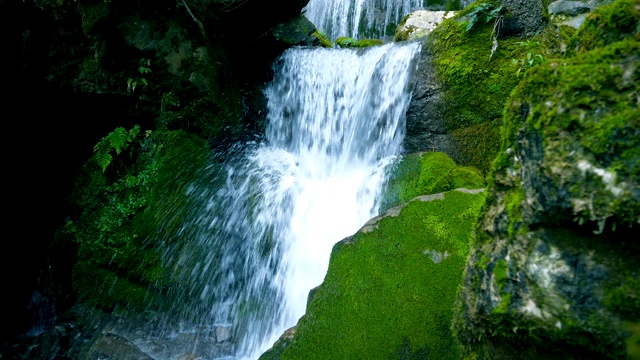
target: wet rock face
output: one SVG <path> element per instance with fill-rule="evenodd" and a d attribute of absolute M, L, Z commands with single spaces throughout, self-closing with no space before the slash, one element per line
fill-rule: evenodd
<path fill-rule="evenodd" d="M 161 359 L 205 359 L 230 357 L 233 353 L 232 329 L 226 326 L 210 327 L 161 320 L 160 314 L 153 314 L 136 318 L 125 318 L 117 315 L 105 313 L 85 305 L 76 305 L 62 315 L 58 323 L 40 335 L 9 344 L 0 343 L 0 352 L 11 359 L 50 359 L 54 358 L 85 359 L 144 360 Z M 170 335 L 160 336 L 155 333 L 162 327 L 168 327 L 174 330 Z"/>
<path fill-rule="evenodd" d="M 464 288 L 458 300 L 458 313 L 453 325 L 460 341 L 466 344 L 468 352 L 480 358 L 507 359 L 517 352 L 522 358 L 603 359 L 638 358 L 638 323 L 640 319 L 640 271 L 636 265 L 640 248 L 636 235 L 640 224 L 640 178 L 637 164 L 640 145 L 638 87 L 630 84 L 640 82 L 640 44 L 631 38 L 639 31 L 626 25 L 640 20 L 640 6 L 630 1 L 620 1 L 595 10 L 573 39 L 574 43 L 587 44 L 571 56 L 539 66 L 514 90 L 505 110 L 503 146 L 494 166 L 489 193 L 465 275 Z M 622 17 L 615 23 L 611 23 L 610 16 Z"/>
<path fill-rule="evenodd" d="M 404 150 L 408 153 L 431 150 L 432 151 L 439 151 L 451 154 L 451 146 L 444 119 L 445 103 L 442 86 L 437 78 L 433 55 L 429 47 L 423 46 L 418 65 L 416 77 L 416 83 L 410 104 L 406 114 L 406 133 L 404 143 Z"/>

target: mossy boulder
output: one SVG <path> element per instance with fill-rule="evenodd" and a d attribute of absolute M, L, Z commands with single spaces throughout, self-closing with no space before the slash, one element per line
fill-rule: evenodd
<path fill-rule="evenodd" d="M 70 200 L 79 208 L 79 215 L 69 220 L 64 228 L 65 238 L 77 245 L 77 259 L 72 272 L 74 293 L 81 302 L 109 311 L 118 308 L 134 311 L 172 306 L 165 298 L 173 277 L 163 259 L 160 249 L 167 235 L 178 233 L 174 228 L 180 226 L 174 214 L 166 209 L 179 203 L 188 208 L 186 188 L 195 176 L 196 170 L 207 165 L 210 150 L 206 141 L 183 131 L 145 132 L 137 138 L 128 150 L 119 155 L 113 154 L 114 159 L 103 169 L 94 157 L 86 163 L 76 183 L 76 188 Z M 180 241 L 177 237 L 170 240 Z"/>
<path fill-rule="evenodd" d="M 389 178 L 386 190 L 383 196 L 382 210 L 385 211 L 389 208 L 409 201 L 417 196 L 438 193 L 459 188 L 478 189 L 486 186 L 485 181 L 480 171 L 476 168 L 456 165 L 454 161 L 445 154 L 440 152 L 424 152 L 404 156 L 394 167 Z"/>
<path fill-rule="evenodd" d="M 336 244 L 333 248 L 328 272 L 325 279 L 310 300 L 306 314 L 300 319 L 293 336 L 277 343 L 276 348 L 262 355 L 260 359 L 410 359 L 416 358 L 461 359 L 461 349 L 453 337 L 450 328 L 454 302 L 468 253 L 470 238 L 484 196 L 481 191 L 475 194 L 455 191 L 419 197 L 370 221 L 356 234 Z"/>
<path fill-rule="evenodd" d="M 338 47 L 343 48 L 361 48 L 374 46 L 383 44 L 383 41 L 379 39 L 362 39 L 358 40 L 348 37 L 340 37 L 336 39 L 335 43 Z"/>
<path fill-rule="evenodd" d="M 640 104 L 638 100 L 640 77 L 639 6 L 637 1 L 621 0 L 594 10 L 572 40 L 572 44 L 592 44 L 560 59 L 555 59 L 531 69 L 512 93 L 505 107 L 501 149 L 490 177 L 489 192 L 467 269 L 454 326 L 458 338 L 465 346 L 465 356 L 480 359 L 507 359 L 517 352 L 522 358 L 603 359 L 638 359 L 638 325 L 640 318 L 638 278 L 637 256 L 640 245 L 635 235 L 640 227 L 640 131 Z M 614 23 L 609 21 L 612 15 L 635 19 Z"/>

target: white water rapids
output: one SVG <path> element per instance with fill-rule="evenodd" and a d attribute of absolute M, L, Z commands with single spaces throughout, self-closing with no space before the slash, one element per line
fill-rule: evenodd
<path fill-rule="evenodd" d="M 405 114 L 411 98 L 412 78 L 421 44 L 413 43 L 389 44 L 362 49 L 291 48 L 276 61 L 274 79 L 266 88 L 268 122 L 264 141 L 245 145 L 221 166 L 213 165 L 215 175 L 191 187 L 188 194 L 199 204 L 188 211 L 191 220 L 183 223 L 177 233 L 188 234 L 188 243 L 168 248 L 164 256 L 182 283 L 179 294 L 190 302 L 176 305 L 176 311 L 197 329 L 232 329 L 234 359 L 255 359 L 268 350 L 283 332 L 296 324 L 305 311 L 309 291 L 322 283 L 328 268 L 331 250 L 335 243 L 355 233 L 371 218 L 377 215 L 388 168 L 400 153 L 405 131 Z M 227 356 L 216 347 L 207 359 Z M 206 347 L 204 340 L 194 346 Z"/>
<path fill-rule="evenodd" d="M 273 229 L 271 236 L 279 249 L 272 254 L 280 259 L 268 259 L 267 264 L 278 264 L 270 279 L 258 278 L 250 291 L 259 291 L 264 287 L 262 281 L 269 282 L 280 301 L 269 325 L 249 325 L 250 328 L 265 329 L 264 333 L 247 333 L 239 353 L 250 358 L 256 358 L 271 346 L 284 330 L 294 325 L 305 312 L 308 291 L 322 283 L 327 270 L 332 246 L 338 241 L 355 233 L 364 223 L 377 214 L 379 197 L 385 181 L 385 171 L 394 158 L 400 154 L 405 125 L 404 118 L 410 99 L 411 75 L 420 44 L 402 45 L 388 44 L 363 51 L 330 49 L 291 49 L 281 57 L 273 82 L 267 87 L 268 115 L 267 142 L 250 154 L 249 158 L 259 183 L 260 200 L 256 206 L 259 227 Z"/>

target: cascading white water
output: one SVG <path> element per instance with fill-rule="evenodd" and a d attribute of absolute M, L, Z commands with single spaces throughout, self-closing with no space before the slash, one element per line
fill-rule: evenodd
<path fill-rule="evenodd" d="M 329 37 L 332 41 L 341 36 L 346 36 L 354 38 L 364 37 L 383 38 L 392 37 L 395 33 L 396 28 L 403 17 L 413 11 L 421 9 L 428 5 L 428 0 L 310 0 L 304 10 L 305 16 Z"/>
<path fill-rule="evenodd" d="M 256 359 L 288 328 L 294 325 L 305 311 L 308 292 L 323 281 L 328 267 L 331 249 L 336 242 L 356 232 L 364 223 L 377 214 L 380 194 L 384 184 L 386 168 L 400 152 L 405 129 L 404 118 L 411 96 L 411 77 L 420 48 L 420 43 L 385 44 L 367 49 L 292 48 L 285 52 L 276 63 L 274 80 L 266 89 L 268 101 L 268 126 L 263 143 L 249 145 L 225 166 L 223 184 L 213 193 L 196 185 L 190 192 L 196 198 L 207 197 L 207 211 L 199 214 L 193 223 L 185 225 L 182 231 L 195 231 L 196 245 L 184 247 L 178 255 L 170 255 L 177 271 L 183 271 L 190 284 L 183 290 L 188 297 L 200 299 L 199 309 L 191 310 L 210 314 L 199 323 L 232 326 L 235 334 L 235 358 Z M 208 231 L 191 230 L 200 227 Z"/>

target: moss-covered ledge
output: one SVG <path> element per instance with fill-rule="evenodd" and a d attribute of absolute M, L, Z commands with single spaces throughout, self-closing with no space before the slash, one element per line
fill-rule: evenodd
<path fill-rule="evenodd" d="M 504 112 L 503 143 L 490 177 L 487 198 L 470 256 L 454 322 L 457 337 L 464 345 L 466 357 L 476 359 L 512 359 L 515 352 L 523 359 L 640 359 L 640 294 L 638 260 L 640 245 L 637 234 L 640 224 L 640 104 L 638 100 L 640 77 L 640 5 L 637 0 L 620 0 L 594 10 L 571 40 L 573 50 L 563 57 L 532 68 L 511 94 Z"/>
<path fill-rule="evenodd" d="M 446 359 L 461 359 L 460 348 L 452 335 L 450 326 L 454 303 L 467 257 L 472 230 L 484 197 L 483 190 L 459 189 L 447 192 L 418 197 L 401 206 L 389 210 L 385 215 L 371 220 L 358 233 L 336 244 L 333 249 L 329 269 L 324 282 L 315 290 L 307 309 L 296 328 L 289 330 L 273 349 L 262 355 L 260 359 L 404 359 L 423 358 Z"/>

